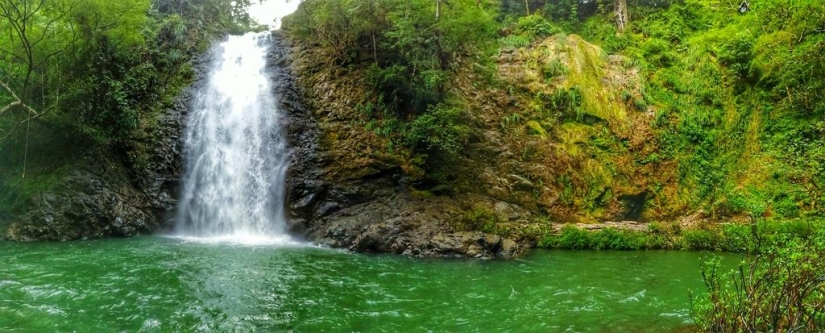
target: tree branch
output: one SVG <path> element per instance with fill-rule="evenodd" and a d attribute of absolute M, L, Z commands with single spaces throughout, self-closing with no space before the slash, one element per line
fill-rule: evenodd
<path fill-rule="evenodd" d="M 27 60 L 20 56 L 9 51 L 1 47 L 0 48 L 0 52 L 7 54 L 21 61 L 25 62 Z"/>
<path fill-rule="evenodd" d="M 22 102 L 22 101 L 12 89 L 4 82 L 0 80 L 0 85 L 9 92 L 15 101 L 7 105 L 0 110 L 0 115 L 1 115 L 15 107 L 19 106 L 27 110 L 28 112 L 36 117 L 39 116 L 39 113 L 29 106 Z"/>

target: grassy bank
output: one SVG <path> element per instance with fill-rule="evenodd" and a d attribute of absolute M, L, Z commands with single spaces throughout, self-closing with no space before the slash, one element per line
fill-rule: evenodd
<path fill-rule="evenodd" d="M 735 223 L 712 225 L 690 228 L 683 228 L 677 223 L 650 223 L 645 231 L 611 228 L 594 231 L 588 231 L 572 225 L 565 226 L 560 233 L 541 237 L 537 247 L 551 249 L 592 250 L 651 250 L 655 249 L 676 250 L 702 250 L 736 252 L 756 252 L 762 247 L 776 244 L 779 240 L 796 239 L 807 239 L 820 232 L 825 231 L 825 224 L 820 221 L 761 221 L 748 224 Z"/>

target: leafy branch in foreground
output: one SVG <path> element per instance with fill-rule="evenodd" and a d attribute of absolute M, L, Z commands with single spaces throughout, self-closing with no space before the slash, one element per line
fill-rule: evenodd
<path fill-rule="evenodd" d="M 766 238 L 757 234 L 757 229 L 754 223 L 753 231 L 757 244 L 758 253 L 749 254 L 736 270 L 726 273 L 720 272 L 720 258 L 714 256 L 701 263 L 702 276 L 708 293 L 700 296 L 691 295 L 692 316 L 702 331 L 723 333 L 732 332 L 818 332 L 825 328 L 825 259 L 825 231 L 819 230 L 808 237 L 800 238 L 778 235 L 774 238 Z"/>

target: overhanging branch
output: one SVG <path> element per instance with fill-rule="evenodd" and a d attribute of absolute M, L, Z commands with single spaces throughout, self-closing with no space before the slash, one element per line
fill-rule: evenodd
<path fill-rule="evenodd" d="M 0 86 L 1 86 L 10 93 L 12 97 L 15 101 L 7 105 L 0 110 L 0 115 L 1 115 L 15 107 L 21 107 L 26 110 L 32 115 L 36 117 L 40 114 L 23 102 L 11 88 L 4 82 L 0 80 Z"/>

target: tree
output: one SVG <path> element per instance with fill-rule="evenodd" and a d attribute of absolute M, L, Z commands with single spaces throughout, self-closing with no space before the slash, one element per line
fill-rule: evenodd
<path fill-rule="evenodd" d="M 31 84 L 32 76 L 38 71 L 53 57 L 65 51 L 66 47 L 76 40 L 74 35 L 67 40 L 64 39 L 62 45 L 51 39 L 46 47 L 44 43 L 50 37 L 54 37 L 59 23 L 79 2 L 70 2 L 64 9 L 56 5 L 49 9 L 56 14 L 49 17 L 40 13 L 45 10 L 46 0 L 32 1 L 0 0 L 0 19 L 4 20 L 10 31 L 11 47 L 0 47 L 0 51 L 9 65 L 22 67 L 22 80 L 18 80 L 17 93 L 11 88 L 9 83 L 12 78 L 0 79 L 3 87 L 15 100 L 0 110 L 0 115 L 17 107 L 24 109 L 32 115 L 37 116 L 37 112 L 29 106 L 29 89 Z M 14 69 L 4 69 L 10 71 Z M 48 49 L 49 45 L 52 49 Z"/>
<path fill-rule="evenodd" d="M 25 110 L 28 116 L 25 121 L 26 127 L 26 143 L 24 156 L 22 177 L 25 177 L 26 163 L 28 152 L 28 133 L 32 119 L 41 115 L 31 107 L 34 97 L 30 90 L 34 73 L 40 73 L 41 77 L 45 76 L 44 68 L 50 59 L 65 51 L 67 47 L 76 40 L 76 35 L 72 32 L 70 38 L 53 39 L 59 34 L 62 20 L 78 4 L 80 0 L 72 2 L 50 2 L 48 7 L 46 0 L 0 0 L 0 19 L 4 24 L 4 28 L 8 29 L 10 45 L 1 45 L 0 52 L 8 67 L 2 69 L 7 73 L 23 73 L 18 76 L 10 75 L 4 79 L 0 79 L 0 84 L 12 96 L 12 101 L 0 110 L 0 117 L 6 112 L 13 112 L 17 109 Z M 45 92 L 41 96 L 41 107 L 45 102 Z M 11 126 L 15 127 L 19 124 L 13 121 Z M 17 87 L 11 87 L 15 82 Z"/>
<path fill-rule="evenodd" d="M 616 0 L 616 5 L 615 14 L 619 32 L 624 32 L 626 28 L 630 23 L 630 15 L 628 11 L 627 4 L 627 0 Z"/>
<path fill-rule="evenodd" d="M 252 25 L 254 20 L 248 15 L 247 9 L 252 1 L 248 0 L 201 0 L 197 1 L 187 0 L 153 0 L 153 7 L 159 12 L 165 14 L 175 14 L 187 20 L 192 29 L 210 34 L 219 31 L 229 31 L 237 33 Z"/>

